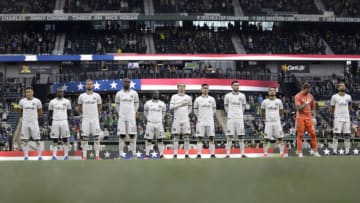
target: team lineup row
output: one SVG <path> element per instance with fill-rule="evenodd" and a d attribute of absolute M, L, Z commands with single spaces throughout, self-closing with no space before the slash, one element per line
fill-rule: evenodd
<path fill-rule="evenodd" d="M 174 111 L 174 116 L 171 131 L 173 139 L 174 158 L 177 158 L 180 136 L 184 142 L 185 159 L 189 157 L 190 136 L 191 132 L 189 114 L 193 112 L 197 118 L 195 135 L 197 139 L 196 149 L 198 153 L 196 158 L 200 158 L 204 139 L 208 139 L 211 158 L 215 158 L 215 141 L 214 116 L 216 109 L 215 99 L 209 95 L 209 84 L 201 84 L 201 96 L 197 97 L 193 103 L 191 97 L 185 93 L 186 84 L 178 83 L 178 93 L 173 95 L 170 100 L 170 110 Z M 130 88 L 130 80 L 126 78 L 123 81 L 123 89 L 117 92 L 115 98 L 116 109 L 118 113 L 117 135 L 119 136 L 119 158 L 125 157 L 124 148 L 126 144 L 132 156 L 136 158 L 136 141 L 137 137 L 136 116 L 139 106 L 139 100 L 138 93 Z M 99 118 L 99 114 L 102 109 L 102 103 L 101 96 L 93 91 L 94 86 L 92 80 L 86 80 L 86 92 L 79 95 L 77 110 L 81 116 L 81 135 L 82 159 L 86 161 L 88 146 L 89 136 L 93 136 L 96 159 L 100 160 L 100 141 L 99 136 L 101 132 Z M 246 157 L 244 152 L 245 148 L 244 138 L 245 134 L 243 113 L 246 105 L 246 99 L 245 94 L 239 92 L 239 81 L 231 82 L 232 92 L 227 93 L 224 98 L 224 104 L 226 115 L 226 135 L 227 139 L 226 148 L 227 158 L 229 158 L 231 147 L 234 141 L 239 141 L 241 157 Z M 49 122 L 51 129 L 50 135 L 55 145 L 53 149 L 53 160 L 57 160 L 57 144 L 62 142 L 64 151 L 64 159 L 68 160 L 70 130 L 68 120 L 71 116 L 71 102 L 64 97 L 64 90 L 59 88 L 56 93 L 56 97 L 49 102 Z M 302 140 L 305 132 L 310 133 L 312 149 L 315 156 L 319 157 L 313 116 L 316 114 L 314 97 L 310 93 L 311 87 L 308 83 L 304 83 L 300 92 L 295 95 L 297 142 L 297 155 L 302 158 Z M 41 160 L 40 133 L 38 121 L 42 114 L 42 106 L 41 101 L 33 96 L 34 93 L 32 87 L 26 87 L 26 98 L 21 99 L 19 103 L 22 123 L 21 130 L 21 146 L 24 153 L 24 159 L 28 160 L 29 147 L 28 142 L 31 137 L 37 144 L 38 159 Z M 265 132 L 264 157 L 268 156 L 268 144 L 272 142 L 276 143 L 282 157 L 286 157 L 284 150 L 286 144 L 282 141 L 283 135 L 281 120 L 284 110 L 282 101 L 276 97 L 276 88 L 268 88 L 268 98 L 261 103 L 261 113 L 264 117 L 265 125 L 264 134 Z M 160 158 L 163 158 L 164 144 L 164 124 L 166 109 L 165 103 L 159 99 L 159 91 L 154 91 L 151 99 L 144 104 L 144 115 L 147 121 L 145 133 L 145 158 L 149 158 L 153 140 L 157 142 Z M 334 127 L 333 132 L 334 136 L 332 146 L 336 153 L 338 141 L 344 141 L 345 153 L 350 153 L 350 122 L 351 96 L 345 93 L 346 87 L 341 81 L 338 85 L 338 93 L 333 95 L 331 99 L 331 110 L 334 114 Z"/>

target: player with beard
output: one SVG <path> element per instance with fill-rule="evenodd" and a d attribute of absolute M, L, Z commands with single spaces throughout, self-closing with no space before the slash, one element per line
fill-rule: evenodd
<path fill-rule="evenodd" d="M 81 94 L 78 99 L 78 107 L 77 109 L 82 118 L 81 125 L 81 135 L 82 155 L 82 159 L 85 160 L 87 159 L 88 142 L 90 135 L 94 137 L 94 147 L 96 158 L 96 160 L 101 160 L 99 154 L 100 156 L 100 139 L 99 137 L 101 132 L 99 118 L 100 113 L 102 109 L 102 101 L 101 96 L 97 93 L 93 92 L 94 85 L 92 80 L 88 79 L 86 82 L 86 92 Z"/>
<path fill-rule="evenodd" d="M 240 141 L 241 157 L 246 158 L 245 151 L 245 147 L 244 138 L 245 134 L 244 123 L 244 119 L 243 112 L 245 111 L 246 99 L 245 94 L 239 92 L 239 82 L 234 80 L 231 84 L 233 91 L 226 94 L 224 98 L 224 102 L 225 112 L 227 113 L 226 134 L 227 139 L 226 150 L 227 155 L 226 156 L 228 159 L 230 156 L 231 147 L 234 140 L 238 138 Z"/>
<path fill-rule="evenodd" d="M 281 116 L 283 115 L 284 111 L 283 104 L 281 100 L 277 98 L 276 97 L 276 89 L 272 87 L 270 87 L 268 92 L 269 98 L 265 99 L 261 104 L 261 113 L 265 118 L 265 127 L 264 131 L 265 135 L 264 152 L 264 157 L 268 157 L 268 144 L 277 142 L 278 147 L 280 151 L 280 156 L 284 158 L 284 146 L 285 146 L 282 140 L 284 136 L 281 123 Z"/>
<path fill-rule="evenodd" d="M 124 144 L 126 144 L 132 153 L 132 157 L 136 157 L 136 141 L 137 135 L 136 114 L 138 110 L 139 106 L 139 100 L 138 93 L 134 90 L 130 89 L 130 85 L 131 81 L 126 77 L 123 81 L 123 89 L 117 92 L 115 98 L 116 107 L 118 114 L 118 121 L 117 134 L 119 137 L 119 157 L 123 157 L 124 153 Z"/>
<path fill-rule="evenodd" d="M 49 125 L 51 125 L 51 131 L 50 136 L 53 140 L 53 151 L 52 160 L 57 160 L 57 152 L 58 144 L 63 143 L 64 155 L 64 160 L 68 160 L 69 142 L 70 133 L 68 121 L 71 115 L 71 104 L 69 100 L 64 97 L 64 91 L 62 88 L 58 88 L 56 93 L 56 97 L 50 101 L 48 109 L 49 109 L 48 115 Z"/>
<path fill-rule="evenodd" d="M 333 114 L 334 118 L 333 125 L 333 143 L 332 141 L 333 154 L 337 154 L 338 141 L 344 142 L 345 152 L 347 155 L 350 153 L 351 141 L 350 143 L 351 129 L 350 115 L 352 98 L 349 94 L 345 93 L 346 87 L 344 82 L 338 82 L 338 93 L 333 95 L 330 103 L 331 107 L 330 109 Z"/>
<path fill-rule="evenodd" d="M 152 143 L 153 139 L 156 139 L 161 160 L 163 158 L 163 154 L 164 148 L 163 140 L 165 137 L 164 130 L 164 126 L 163 124 L 165 120 L 166 110 L 166 106 L 164 102 L 159 99 L 159 91 L 154 91 L 152 97 L 152 99 L 146 102 L 144 106 L 144 114 L 147 120 L 145 136 L 145 159 L 150 158 L 150 150 Z"/>

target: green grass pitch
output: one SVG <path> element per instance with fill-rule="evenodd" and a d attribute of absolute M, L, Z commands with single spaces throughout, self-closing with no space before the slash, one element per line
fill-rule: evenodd
<path fill-rule="evenodd" d="M 306 203 L 312 202 L 339 203 L 360 202 L 360 157 L 327 157 L 319 158 L 310 157 L 302 159 L 294 158 L 281 159 L 275 158 L 193 160 L 130 160 L 76 161 L 20 161 L 0 162 L 1 177 L 0 182 L 0 202 L 53 203 L 64 202 L 68 203 L 143 202 L 195 203 L 202 202 L 208 202 L 225 203 L 230 202 L 245 203 L 256 202 L 263 203 L 274 202 L 278 203 L 282 202 L 293 203 L 297 202 Z"/>

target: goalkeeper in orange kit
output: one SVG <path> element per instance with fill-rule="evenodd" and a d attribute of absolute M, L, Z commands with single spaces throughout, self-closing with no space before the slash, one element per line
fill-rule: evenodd
<path fill-rule="evenodd" d="M 311 91 L 311 87 L 309 83 L 304 83 L 300 92 L 295 95 L 295 108 L 297 112 L 296 115 L 297 140 L 297 149 L 298 155 L 299 157 L 303 157 L 302 148 L 302 142 L 305 131 L 306 131 L 310 134 L 311 138 L 311 146 L 314 153 L 313 155 L 320 158 L 320 154 L 318 153 L 317 146 L 317 142 L 315 128 L 315 124 L 314 119 L 312 115 L 312 110 L 315 115 L 315 102 L 314 98 L 310 92 Z"/>

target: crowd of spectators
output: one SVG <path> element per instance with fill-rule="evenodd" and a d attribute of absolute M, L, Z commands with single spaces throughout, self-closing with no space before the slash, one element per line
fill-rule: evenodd
<path fill-rule="evenodd" d="M 61 73 L 53 75 L 49 77 L 49 83 L 57 82 L 58 83 L 74 81 L 83 81 L 89 78 L 94 80 L 113 79 L 117 79 L 126 77 L 134 79 L 147 78 L 225 78 L 231 79 L 233 78 L 249 80 L 276 80 L 277 76 L 276 73 L 272 73 L 269 69 L 260 70 L 260 68 L 252 66 L 251 68 L 238 70 L 231 68 L 217 67 L 210 64 L 200 64 L 199 66 L 192 68 L 186 68 L 184 64 L 140 64 L 138 68 L 129 68 L 127 64 L 121 65 L 110 65 L 106 65 L 98 67 L 97 70 L 92 70 L 88 67 L 84 68 L 78 66 L 70 66 L 65 68 Z M 101 68 L 105 68 L 105 70 L 101 70 Z"/>
<path fill-rule="evenodd" d="M 0 35 L 0 54 L 51 54 L 54 48 L 56 35 L 53 31 L 47 31 L 43 32 L 39 31 L 29 31 L 25 30 L 20 32 L 12 32 L 7 30 L 2 26 L 0 29 L 1 30 Z"/>
<path fill-rule="evenodd" d="M 329 45 L 331 47 L 335 54 L 356 54 L 360 53 L 360 45 L 359 47 L 360 41 L 360 35 L 356 29 L 349 32 L 347 32 L 343 30 L 335 30 L 327 31 L 327 32 L 323 34 L 324 39 Z"/>
<path fill-rule="evenodd" d="M 64 11 L 64 12 L 73 13 L 87 13 L 99 11 L 105 11 L 133 13 L 139 13 L 143 12 L 144 9 L 143 0 L 65 0 Z"/>
<path fill-rule="evenodd" d="M 360 15 L 360 2 L 357 0 L 322 0 L 327 10 L 332 11 L 338 16 L 345 17 L 359 17 Z"/>
<path fill-rule="evenodd" d="M 188 0 L 160 0 L 155 3 L 154 1 L 154 3 L 155 11 L 159 13 L 213 13 L 232 14 L 234 13 L 233 9 L 232 0 L 200 0 L 196 1 Z"/>
<path fill-rule="evenodd" d="M 0 1 L 0 10 L 2 14 L 9 13 L 52 13 L 55 7 L 55 4 L 56 0 L 16 0 L 18 1 L 12 0 L 4 0 Z"/>
<path fill-rule="evenodd" d="M 326 47 L 318 30 L 307 30 L 295 27 L 289 26 L 273 26 L 273 30 L 264 30 L 260 23 L 251 25 L 243 26 L 243 29 L 240 33 L 240 37 L 244 47 L 247 53 L 255 53 L 278 54 L 325 54 Z"/>
<path fill-rule="evenodd" d="M 190 28 L 168 26 L 166 27 L 157 27 L 154 36 L 154 40 L 156 48 L 157 53 L 219 53 L 227 54 L 236 53 L 233 45 L 231 39 L 230 34 L 226 28 L 218 28 L 216 32 L 213 28 L 209 27 L 206 25 L 202 27 L 198 26 L 194 26 Z"/>
<path fill-rule="evenodd" d="M 143 36 L 133 31 L 114 31 L 110 32 L 106 31 L 96 31 L 92 30 L 94 31 L 72 34 L 68 34 L 66 40 L 64 50 L 64 54 L 94 54 L 117 53 L 145 53 L 147 48 L 145 41 Z"/>
<path fill-rule="evenodd" d="M 240 4 L 246 15 L 262 15 L 267 14 L 269 9 L 273 12 L 288 12 L 302 14 L 319 14 L 320 12 L 315 5 L 313 0 L 274 0 L 240 0 Z"/>

